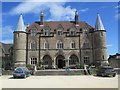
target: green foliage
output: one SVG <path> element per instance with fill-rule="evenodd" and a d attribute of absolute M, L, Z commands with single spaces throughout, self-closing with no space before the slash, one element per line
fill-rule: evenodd
<path fill-rule="evenodd" d="M 40 59 L 39 62 L 42 63 L 44 62 L 43 59 Z"/>
<path fill-rule="evenodd" d="M 79 68 L 83 68 L 85 66 L 81 64 L 76 64 L 76 67 Z"/>
<path fill-rule="evenodd" d="M 25 66 L 29 69 L 31 68 L 31 65 L 29 64 Z"/>

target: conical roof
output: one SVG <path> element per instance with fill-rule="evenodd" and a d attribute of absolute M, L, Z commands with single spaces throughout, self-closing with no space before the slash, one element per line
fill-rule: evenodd
<path fill-rule="evenodd" d="M 104 26 L 103 25 L 102 21 L 99 14 L 97 14 L 97 17 L 95 26 L 95 30 L 105 30 Z"/>
<path fill-rule="evenodd" d="M 18 21 L 16 28 L 15 32 L 16 31 L 25 31 L 25 28 L 23 19 L 22 14 L 21 14 Z"/>

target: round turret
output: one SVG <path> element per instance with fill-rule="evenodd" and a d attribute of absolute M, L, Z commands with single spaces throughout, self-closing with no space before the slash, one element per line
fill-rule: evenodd
<path fill-rule="evenodd" d="M 94 50 L 94 59 L 97 64 L 101 65 L 108 64 L 107 58 L 107 54 L 106 39 L 106 30 L 105 30 L 100 17 L 99 14 L 98 14 L 95 27 L 94 36 L 93 38 L 94 42 L 93 46 Z"/>
<path fill-rule="evenodd" d="M 14 32 L 14 55 L 13 56 L 15 57 L 13 57 L 15 65 L 13 66 L 16 67 L 21 66 L 25 66 L 26 64 L 26 33 L 24 29 L 25 29 L 24 24 L 22 17 L 22 15 L 20 15 L 20 17 L 15 31 Z"/>

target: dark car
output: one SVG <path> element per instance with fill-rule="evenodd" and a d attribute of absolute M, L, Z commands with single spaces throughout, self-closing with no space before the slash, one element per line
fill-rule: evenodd
<path fill-rule="evenodd" d="M 99 67 L 97 71 L 97 75 L 100 76 L 111 76 L 115 77 L 116 75 L 116 71 L 111 67 Z"/>
<path fill-rule="evenodd" d="M 13 76 L 14 78 L 21 77 L 26 78 L 26 77 L 30 76 L 30 71 L 25 67 L 17 67 L 14 71 Z"/>

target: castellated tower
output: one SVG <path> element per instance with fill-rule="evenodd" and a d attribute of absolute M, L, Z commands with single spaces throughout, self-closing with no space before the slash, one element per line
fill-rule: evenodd
<path fill-rule="evenodd" d="M 14 32 L 14 57 L 13 55 L 14 63 L 14 67 L 23 66 L 27 65 L 26 64 L 26 35 L 24 23 L 22 16 L 22 13 L 19 18 L 18 25 L 17 23 L 16 30 Z"/>
<path fill-rule="evenodd" d="M 101 65 L 108 64 L 107 59 L 107 54 L 106 39 L 106 30 L 105 30 L 103 25 L 99 14 L 97 14 L 96 25 L 95 24 L 94 38 L 94 47 L 93 45 L 94 49 L 94 59 L 97 65 Z"/>

